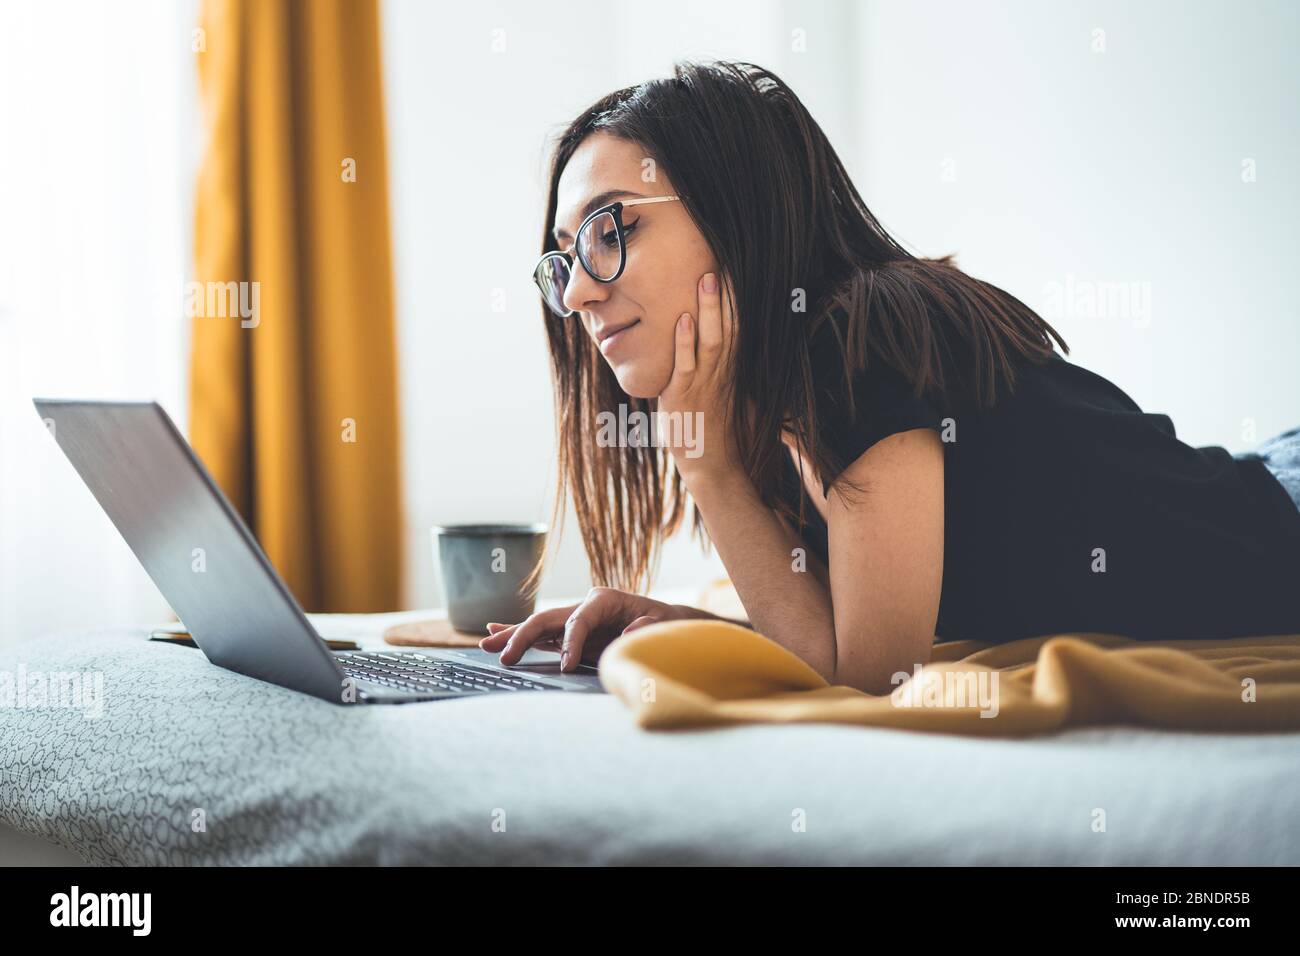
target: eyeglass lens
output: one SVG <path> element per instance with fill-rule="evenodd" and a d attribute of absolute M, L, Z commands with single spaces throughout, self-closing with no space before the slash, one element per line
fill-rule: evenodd
<path fill-rule="evenodd" d="M 622 254 L 616 223 L 612 213 L 602 213 L 591 220 L 581 229 L 575 245 L 575 251 L 580 260 L 595 278 L 606 281 L 612 280 L 619 270 Z M 562 300 L 571 274 L 568 265 L 561 256 L 547 257 L 539 269 L 537 280 L 548 307 L 557 314 L 565 315 L 569 310 Z"/>
<path fill-rule="evenodd" d="M 592 219 L 581 231 L 577 240 L 577 252 L 581 260 L 595 277 L 602 280 L 610 280 L 617 274 L 621 255 L 620 244 L 615 220 L 611 213 L 604 213 Z"/>
<path fill-rule="evenodd" d="M 570 312 L 562 300 L 570 275 L 569 265 L 565 259 L 559 256 L 549 256 L 540 264 L 536 278 L 545 302 L 552 311 L 562 316 Z"/>

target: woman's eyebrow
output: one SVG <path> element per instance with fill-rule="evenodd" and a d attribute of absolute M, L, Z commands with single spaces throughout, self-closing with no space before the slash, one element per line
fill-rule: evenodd
<path fill-rule="evenodd" d="M 616 199 L 627 198 L 643 198 L 643 194 L 627 190 L 607 190 L 590 198 L 579 213 L 579 223 L 596 209 L 611 202 Z M 557 228 L 551 232 L 557 243 L 564 238 L 571 238 L 571 234 L 563 228 Z"/>

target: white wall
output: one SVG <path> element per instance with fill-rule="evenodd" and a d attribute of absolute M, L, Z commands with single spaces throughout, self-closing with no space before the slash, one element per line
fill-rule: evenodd
<path fill-rule="evenodd" d="M 1044 310 L 1048 284 L 1084 281 L 1149 283 L 1150 320 L 1117 314 L 1050 318 L 1072 348 L 1070 359 L 1113 380 L 1146 410 L 1168 413 L 1184 441 L 1241 450 L 1300 422 L 1300 315 L 1294 289 L 1300 246 L 1300 58 L 1300 5 L 1290 2 L 1002 2 L 998 4 L 920 1 L 868 3 L 857 25 L 857 116 L 862 132 L 858 181 L 868 203 L 890 231 L 912 249 L 931 256 L 954 251 L 961 266 Z M 1256 182 L 1242 182 L 1243 159 L 1255 160 Z M 1092 52 L 1093 29 L 1104 29 L 1105 52 Z"/>
<path fill-rule="evenodd" d="M 168 619 L 168 606 L 46 430 L 30 402 L 33 396 L 135 399 L 158 398 L 183 428 L 186 420 L 188 322 L 183 313 L 183 291 L 190 269 L 192 175 L 199 148 L 191 31 L 196 20 L 194 0 L 109 5 L 89 0 L 43 0 L 0 5 L 0 644 L 65 628 L 140 626 Z"/>

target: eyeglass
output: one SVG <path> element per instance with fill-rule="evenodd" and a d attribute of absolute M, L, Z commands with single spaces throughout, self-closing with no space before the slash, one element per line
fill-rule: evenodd
<path fill-rule="evenodd" d="M 622 276 L 626 263 L 626 232 L 621 213 L 624 207 L 678 200 L 677 195 L 617 201 L 593 211 L 578 228 L 575 241 L 569 250 L 548 252 L 542 256 L 535 268 L 533 277 L 548 308 L 559 317 L 569 317 L 575 313 L 564 304 L 563 298 L 572 272 L 574 251 L 584 270 L 597 282 L 610 283 Z"/>

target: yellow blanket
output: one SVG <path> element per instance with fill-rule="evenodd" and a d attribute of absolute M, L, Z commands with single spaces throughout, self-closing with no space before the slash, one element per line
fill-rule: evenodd
<path fill-rule="evenodd" d="M 647 626 L 618 639 L 606 649 L 599 664 L 603 686 L 627 705 L 642 728 L 661 729 L 755 722 L 831 722 L 983 736 L 1022 736 L 1087 725 L 1112 724 L 1217 732 L 1300 731 L 1300 635 L 1252 637 L 1222 640 L 1138 641 L 1107 634 L 1076 634 L 1026 639 L 1004 644 L 958 641 L 935 644 L 931 661 L 899 684 L 889 696 L 872 696 L 846 686 L 830 686 L 808 665 L 776 643 L 741 626 L 711 621 L 678 621 Z"/>

